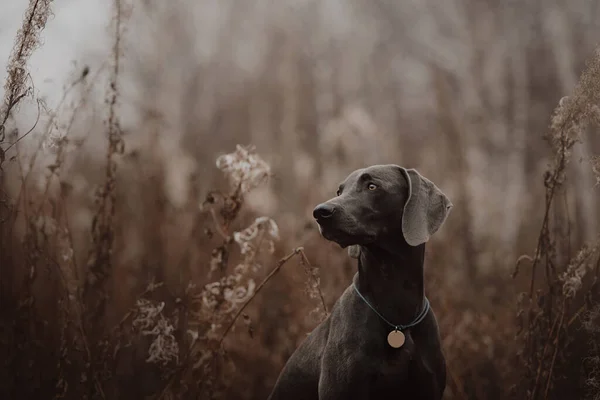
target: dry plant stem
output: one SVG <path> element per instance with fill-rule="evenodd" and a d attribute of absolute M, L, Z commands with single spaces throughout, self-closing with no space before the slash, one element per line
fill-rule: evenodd
<path fill-rule="evenodd" d="M 37 113 L 36 120 L 33 125 L 26 133 L 22 135 L 18 138 L 12 143 L 10 143 L 6 149 L 3 151 L 7 152 L 14 146 L 19 143 L 22 139 L 26 138 L 29 134 L 33 132 L 37 126 L 41 115 L 41 110 L 40 103 L 43 102 L 39 99 L 36 101 L 37 105 Z M 1 169 L 1 164 L 0 167 Z"/>
<path fill-rule="evenodd" d="M 214 223 L 214 225 L 217 231 L 225 241 L 229 239 L 229 235 L 224 231 L 222 226 L 218 220 L 215 210 L 211 208 L 210 213 L 213 219 Z"/>
<path fill-rule="evenodd" d="M 531 398 L 535 399 L 536 392 L 541 380 L 543 368 L 543 360 L 545 360 L 547 351 L 551 346 L 554 346 L 554 350 L 551 367 L 549 371 L 549 375 L 547 385 L 550 384 L 552 369 L 553 371 L 554 364 L 558 349 L 558 343 L 560 336 L 560 332 L 564 325 L 564 321 L 567 303 L 567 298 L 563 298 L 560 314 L 556 316 L 552 325 L 541 354 L 539 365 L 538 365 L 534 387 Z M 566 327 L 569 327 L 580 313 L 585 310 L 585 305 L 579 309 L 571 319 L 567 322 Z M 581 260 L 576 266 L 578 267 L 585 263 L 589 256 Z M 546 388 L 546 393 L 548 393 L 548 385 Z M 553 335 L 557 329 L 556 336 Z"/>
<path fill-rule="evenodd" d="M 121 18 L 122 5 L 120 0 L 114 0 L 115 15 L 114 19 L 115 27 L 115 39 L 113 47 L 113 54 L 114 58 L 110 84 L 108 127 L 108 138 L 109 144 L 106 156 L 105 182 L 101 194 L 101 200 L 92 227 L 92 235 L 94 246 L 92 257 L 94 262 L 90 265 L 88 274 L 92 279 L 87 280 L 84 292 L 88 292 L 91 286 L 101 287 L 110 272 L 111 266 L 111 258 L 114 228 L 113 223 L 116 205 L 116 196 L 115 192 L 116 180 L 116 171 L 117 165 L 114 159 L 114 154 L 123 154 L 123 141 L 116 112 L 117 101 L 119 96 L 118 83 L 120 66 Z M 104 301 L 103 298 L 93 311 L 97 314 L 103 310 Z"/>
<path fill-rule="evenodd" d="M 571 259 L 572 255 L 571 240 L 572 233 L 571 235 L 571 222 L 570 218 L 566 218 L 567 230 L 566 238 L 567 242 L 567 255 L 568 259 Z M 567 192 L 568 191 L 564 190 L 562 191 L 563 195 L 564 208 L 568 211 L 569 207 L 567 196 Z"/>
<path fill-rule="evenodd" d="M 551 328 L 548 339 L 545 344 L 540 358 L 540 362 L 538 366 L 535 381 L 533 391 L 531 397 L 534 400 L 536 393 L 536 391 L 539 385 L 542 373 L 543 361 L 545 359 L 547 351 L 550 346 L 552 336 L 558 324 L 559 320 L 559 316 L 557 316 Z"/>
<path fill-rule="evenodd" d="M 561 155 L 559 165 L 553 172 L 551 187 L 549 189 L 547 193 L 545 212 L 543 220 L 541 232 L 539 236 L 535 255 L 533 260 L 529 293 L 529 298 L 532 299 L 535 285 L 535 271 L 541 257 L 542 251 L 541 247 L 543 242 L 543 239 L 548 228 L 549 215 L 559 175 L 564 168 L 565 163 L 566 163 L 564 151 L 561 151 Z M 564 145 L 564 141 L 560 142 Z"/>
<path fill-rule="evenodd" d="M 556 165 L 551 173 L 551 177 L 546 185 L 547 190 L 546 195 L 546 199 L 545 210 L 543 219 L 541 232 L 538 238 L 536 252 L 533 259 L 529 294 L 529 298 L 532 300 L 535 283 L 535 273 L 537 265 L 541 259 L 543 239 L 548 228 L 550 210 L 554 198 L 555 190 L 559 184 L 559 176 L 566 167 L 567 161 L 567 151 L 573 144 L 569 142 L 563 133 L 566 129 L 567 122 L 566 121 L 558 128 L 561 135 L 560 143 L 559 156 Z M 514 275 L 516 275 L 516 269 Z"/>
<path fill-rule="evenodd" d="M 560 175 L 566 167 L 567 161 L 566 150 L 571 147 L 564 134 L 560 140 L 560 149 L 557 164 L 550 174 L 549 179 L 545 182 L 546 186 L 546 201 L 543 221 L 537 244 L 536 252 L 533 258 L 530 282 L 529 295 L 530 301 L 533 297 L 535 284 L 535 276 L 536 268 L 542 257 L 546 253 L 544 247 L 545 241 L 549 234 L 549 222 L 550 212 L 556 189 L 560 184 L 559 179 Z M 555 328 L 558 330 L 557 339 L 563 326 L 565 307 L 564 301 L 567 299 L 563 299 L 563 306 L 560 317 L 560 321 L 557 328 L 556 326 L 558 318 L 553 323 L 547 342 L 545 343 L 536 373 L 536 377 L 534 383 L 529 399 L 536 399 L 537 394 L 540 383 L 545 355 L 550 345 Z M 552 373 L 558 349 L 558 343 L 551 343 L 554 347 L 555 345 L 551 367 L 548 373 L 547 383 L 545 393 L 547 395 L 552 377 Z M 550 286 L 550 273 L 546 269 L 546 276 Z M 533 322 L 530 318 L 528 321 L 528 330 L 530 330 Z M 521 257 L 516 264 L 517 269 Z M 518 271 L 516 269 L 513 275 L 514 277 Z"/>
<path fill-rule="evenodd" d="M 116 110 L 119 93 L 118 82 L 120 67 L 120 63 L 122 15 L 122 5 L 120 0 L 114 0 L 113 6 L 115 11 L 114 21 L 115 27 L 115 34 L 113 48 L 113 70 L 111 75 L 108 99 L 109 107 L 108 124 L 108 149 L 106 155 L 105 181 L 101 193 L 100 203 L 92 224 L 92 237 L 93 247 L 88 259 L 88 278 L 85 283 L 83 294 L 86 312 L 90 319 L 90 326 L 85 327 L 93 330 L 96 320 L 103 318 L 106 306 L 107 294 L 103 288 L 112 271 L 112 256 L 114 237 L 114 217 L 116 209 L 116 175 L 117 165 L 114 159 L 115 154 L 122 154 L 124 146 Z M 99 378 L 97 369 L 95 364 L 99 362 L 97 353 L 100 343 L 97 343 L 88 362 L 88 374 L 93 377 L 93 385 L 104 400 L 106 398 Z"/>
<path fill-rule="evenodd" d="M 325 313 L 327 314 L 329 313 L 327 307 L 325 303 L 324 297 L 319 285 L 317 283 L 315 278 L 311 273 L 310 276 L 313 281 L 316 285 L 318 289 L 321 304 Z M 312 269 L 312 266 L 302 248 L 300 248 L 299 252 L 301 256 L 302 263 L 310 269 Z"/>
<path fill-rule="evenodd" d="M 20 202 L 21 198 L 26 196 L 26 184 L 29 180 L 30 175 L 34 169 L 37 158 L 42 149 L 45 140 L 52 130 L 56 118 L 55 116 L 62 107 L 67 99 L 68 94 L 79 84 L 83 82 L 83 77 L 81 77 L 69 85 L 64 91 L 54 113 L 55 115 L 51 117 L 46 126 L 44 134 L 40 138 L 35 151 L 32 155 L 28 167 L 27 172 L 23 175 L 23 167 L 18 158 L 21 174 L 21 180 L 23 183 L 20 189 L 15 202 L 17 204 Z M 9 146 L 9 148 L 16 144 L 18 155 L 18 146 L 20 139 Z M 92 86 L 90 83 L 90 86 L 86 88 L 86 96 L 91 90 Z M 23 201 L 25 213 L 27 209 L 27 201 Z M 99 76 L 101 69 L 99 69 L 96 74 L 94 80 Z M 74 111 L 72 119 L 76 116 Z"/>
<path fill-rule="evenodd" d="M 520 268 L 521 263 L 524 261 L 528 261 L 533 263 L 534 259 L 528 255 L 524 254 L 524 255 L 519 256 L 515 264 L 515 268 L 511 276 L 513 279 L 518 275 Z"/>
<path fill-rule="evenodd" d="M 12 109 L 26 96 L 28 91 L 23 89 L 25 77 L 25 65 L 37 43 L 36 37 L 45 26 L 47 18 L 51 11 L 50 6 L 51 0 L 31 0 L 23 25 L 17 38 L 18 42 L 15 44 L 15 48 L 9 62 L 9 71 L 6 87 L 5 108 L 0 125 L 0 143 L 4 142 L 4 128 Z"/>
<path fill-rule="evenodd" d="M 50 186 L 53 175 L 60 179 L 60 166 L 62 165 L 66 152 L 65 148 L 70 133 L 76 118 L 84 103 L 82 100 L 75 108 L 72 113 L 68 123 L 65 129 L 64 133 L 58 145 L 58 148 L 55 160 L 51 167 L 55 167 L 52 174 L 46 179 L 45 186 L 42 197 L 42 199 L 34 216 L 37 217 L 41 214 L 44 203 L 47 199 Z M 83 81 L 84 77 L 82 76 L 70 86 L 73 87 Z M 28 134 L 29 132 L 24 135 L 21 138 Z M 29 171 L 31 171 L 31 167 Z"/>
<path fill-rule="evenodd" d="M 579 308 L 569 320 L 566 325 L 567 328 L 571 327 L 574 322 L 575 324 L 575 322 L 587 308 L 587 304 L 586 306 L 585 304 Z"/>
<path fill-rule="evenodd" d="M 220 347 L 221 346 L 225 338 L 232 328 L 239 317 L 243 311 L 247 306 L 254 298 L 271 278 L 278 273 L 282 266 L 286 263 L 292 258 L 296 255 L 303 254 L 303 247 L 298 247 L 290 253 L 278 261 L 276 265 L 264 280 L 260 284 L 256 289 L 251 297 L 241 306 L 228 326 L 223 333 L 218 343 Z"/>
<path fill-rule="evenodd" d="M 544 394 L 544 398 L 547 399 L 548 397 L 550 387 L 552 380 L 552 375 L 554 368 L 559 348 L 559 341 L 560 335 L 563 325 L 566 309 L 567 303 L 567 299 L 565 298 L 562 303 L 562 307 L 560 317 L 560 322 L 559 322 L 554 345 L 554 352 L 549 370 Z"/>
<path fill-rule="evenodd" d="M 115 109 L 118 96 L 117 83 L 120 67 L 120 58 L 121 26 L 122 20 L 121 16 L 122 8 L 121 0 L 115 0 L 114 6 L 116 11 L 115 22 L 115 40 L 113 48 L 113 54 L 114 58 L 113 63 L 113 73 L 110 85 L 111 85 L 112 95 L 110 99 L 109 116 L 109 130 L 111 128 L 110 135 L 117 133 L 111 129 L 117 124 Z"/>

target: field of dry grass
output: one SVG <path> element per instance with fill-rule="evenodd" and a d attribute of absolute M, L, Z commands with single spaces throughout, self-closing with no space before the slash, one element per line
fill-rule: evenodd
<path fill-rule="evenodd" d="M 351 0 L 256 2 L 178 0 L 171 2 L 114 0 L 109 30 L 113 50 L 97 65 L 77 66 L 55 105 L 50 106 L 36 91 L 27 63 L 42 41 L 54 4 L 49 0 L 30 0 L 9 60 L 0 115 L 0 399 L 265 399 L 288 357 L 349 284 L 356 267 L 345 251 L 321 238 L 310 213 L 316 204 L 333 196 L 339 181 L 355 168 L 377 163 L 395 163 L 418 169 L 447 193 L 455 206 L 446 223 L 426 247 L 426 292 L 438 316 L 449 371 L 445 399 L 600 399 L 600 211 L 597 186 L 600 182 L 600 50 L 595 48 L 600 34 L 600 8 L 586 0 L 521 1 L 465 0 L 406 2 Z"/>

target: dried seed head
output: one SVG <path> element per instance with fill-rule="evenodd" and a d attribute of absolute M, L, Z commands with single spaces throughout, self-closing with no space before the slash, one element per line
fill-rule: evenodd
<path fill-rule="evenodd" d="M 175 330 L 174 326 L 174 322 L 164 316 L 163 311 L 165 306 L 165 302 L 155 302 L 145 299 L 139 299 L 136 303 L 133 320 L 133 327 L 139 331 L 144 336 L 152 336 L 152 341 L 148 350 L 148 356 L 145 362 L 162 364 L 164 365 L 172 361 L 178 362 L 179 346 L 173 334 Z"/>
<path fill-rule="evenodd" d="M 259 185 L 271 175 L 270 167 L 263 159 L 256 154 L 253 147 L 243 147 L 237 144 L 235 152 L 217 157 L 216 166 L 225 173 L 233 187 L 237 189 L 239 187 L 242 193 L 246 193 Z"/>

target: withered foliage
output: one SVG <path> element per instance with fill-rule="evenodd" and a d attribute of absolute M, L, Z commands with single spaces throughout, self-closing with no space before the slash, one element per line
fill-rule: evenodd
<path fill-rule="evenodd" d="M 534 74 L 529 76 L 515 60 L 509 68 L 477 64 L 487 72 L 480 77 L 455 74 L 441 65 L 431 68 L 439 136 L 396 139 L 398 126 L 404 128 L 405 114 L 394 109 L 397 93 L 385 94 L 389 83 L 375 78 L 386 73 L 393 51 L 379 46 L 363 76 L 368 84 L 354 89 L 375 99 L 371 107 L 351 102 L 335 84 L 335 70 L 325 64 L 308 73 L 313 55 L 275 28 L 273 60 L 254 84 L 225 86 L 223 98 L 198 101 L 197 92 L 210 94 L 213 75 L 203 70 L 185 82 L 184 94 L 185 124 L 168 124 L 168 104 L 159 102 L 161 85 L 145 76 L 145 107 L 138 131 L 150 138 L 146 144 L 122 127 L 124 33 L 132 4 L 114 0 L 111 32 L 113 44 L 101 120 L 100 145 L 74 135 L 97 117 L 85 115 L 98 72 L 85 67 L 66 92 L 78 91 L 78 103 L 65 112 L 66 93 L 53 114 L 39 104 L 38 110 L 49 114 L 38 145 L 21 146 L 28 134 L 6 132 L 19 103 L 32 93 L 26 66 L 50 12 L 51 1 L 31 0 L 10 59 L 0 122 L 0 352 L 0 398 L 131 399 L 264 399 L 287 358 L 311 329 L 324 319 L 356 269 L 344 251 L 321 238 L 309 214 L 315 203 L 336 191 L 332 185 L 358 164 L 381 162 L 392 153 L 396 162 L 419 159 L 448 186 L 458 210 L 427 248 L 426 289 L 438 317 L 448 365 L 447 399 L 600 399 L 600 307 L 599 303 L 600 241 L 599 231 L 582 241 L 584 215 L 573 215 L 573 200 L 582 204 L 598 192 L 574 186 L 573 167 L 583 168 L 600 182 L 600 155 L 577 158 L 576 147 L 593 139 L 600 119 L 600 53 L 593 54 L 573 92 L 558 103 L 544 137 L 548 147 L 509 149 L 512 139 L 538 144 L 539 132 L 527 125 L 528 96 L 545 80 Z M 525 188 L 535 208 L 511 216 L 525 215 L 506 242 L 501 240 L 494 223 L 477 232 L 476 219 L 493 206 L 470 197 L 482 183 L 469 176 L 470 162 L 481 159 L 473 144 L 489 150 L 487 155 L 525 163 L 542 190 Z M 509 125 L 521 134 L 487 137 L 480 132 L 491 132 L 503 111 L 511 115 Z M 477 60 L 488 52 L 485 35 L 476 35 L 485 19 L 465 22 L 477 38 L 472 59 Z M 186 46 L 170 24 L 169 49 Z M 394 25 L 395 12 L 381 13 L 374 19 Z M 159 2 L 139 3 L 150 16 L 160 8 Z M 550 150 L 550 164 L 540 173 L 536 167 Z M 217 63 L 214 68 L 231 79 L 234 74 Z M 392 140 L 381 133 L 376 123 L 390 129 Z M 488 90 L 489 79 L 506 92 Z M 462 121 L 462 97 L 470 114 Z M 179 61 L 168 59 L 175 75 Z M 152 77 L 150 64 L 141 72 Z M 59 110 L 68 122 L 59 124 Z M 510 280 L 513 261 L 518 265 Z"/>
<path fill-rule="evenodd" d="M 600 235 L 591 244 L 585 244 L 569 259 L 557 251 L 557 242 L 570 239 L 557 234 L 552 224 L 551 214 L 566 212 L 557 200 L 558 194 L 567 179 L 567 166 L 571 160 L 573 147 L 582 137 L 588 127 L 600 122 L 600 52 L 595 52 L 572 95 L 561 99 L 553 115 L 547 137 L 554 153 L 554 159 L 543 177 L 546 190 L 545 211 L 537 246 L 533 257 L 528 258 L 531 264 L 530 292 L 521 294 L 518 314 L 524 346 L 521 352 L 527 371 L 520 385 L 520 397 L 530 399 L 548 399 L 554 391 L 559 391 L 568 397 L 568 379 L 571 385 L 578 383 L 577 374 L 584 374 L 584 368 L 580 368 L 571 376 L 565 373 L 566 369 L 573 368 L 571 360 L 578 353 L 583 355 L 590 341 L 577 343 L 577 331 L 581 324 L 581 316 L 598 307 L 598 281 L 600 270 Z M 586 323 L 590 332 L 590 321 L 589 316 Z"/>

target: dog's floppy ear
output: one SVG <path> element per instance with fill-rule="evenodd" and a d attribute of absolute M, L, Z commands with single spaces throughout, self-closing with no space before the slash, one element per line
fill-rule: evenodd
<path fill-rule="evenodd" d="M 418 173 L 415 169 L 407 169 L 400 167 L 408 183 L 408 197 L 404 208 L 402 220 L 402 229 L 403 235 L 407 243 L 412 246 L 416 246 L 428 241 L 431 236 L 439 229 L 446 219 L 453 205 L 447 196 L 432 182 Z"/>
<path fill-rule="evenodd" d="M 360 249 L 359 245 L 352 245 L 348 247 L 348 255 L 352 258 L 358 259 L 360 255 Z"/>

